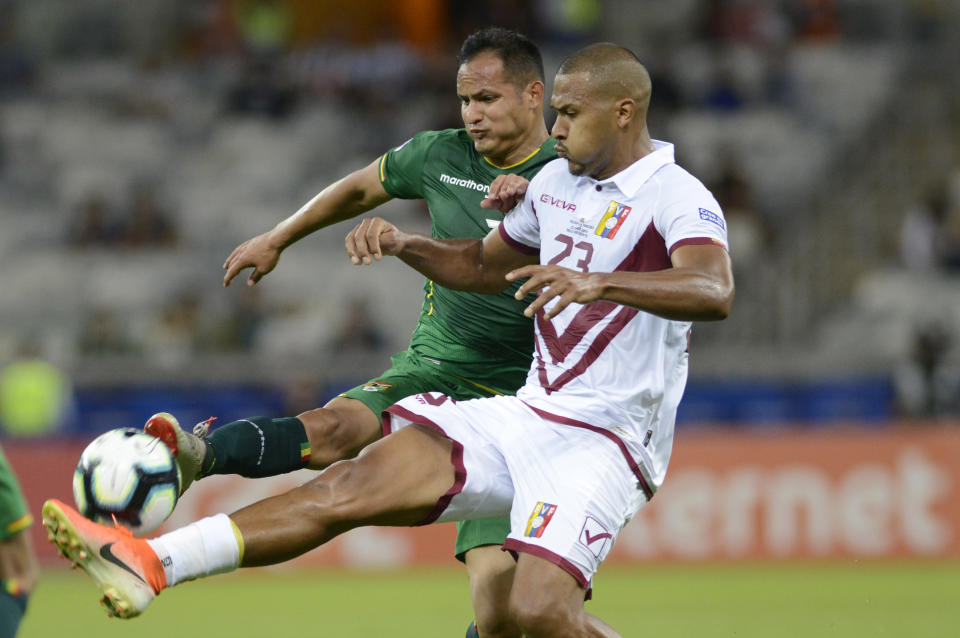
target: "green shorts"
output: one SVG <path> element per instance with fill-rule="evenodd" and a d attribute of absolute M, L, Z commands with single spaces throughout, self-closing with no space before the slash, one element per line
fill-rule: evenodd
<path fill-rule="evenodd" d="M 29 527 L 32 523 L 33 519 L 28 509 L 17 479 L 11 467 L 0 449 L 0 542 L 5 541 L 14 535 Z"/>
<path fill-rule="evenodd" d="M 488 397 L 498 394 L 512 394 L 516 389 L 502 389 L 495 374 L 481 378 L 468 379 L 449 372 L 442 371 L 439 365 L 418 355 L 410 349 L 392 356 L 392 366 L 382 374 L 368 382 L 344 392 L 340 396 L 358 400 L 366 405 L 380 418 L 384 409 L 405 397 L 424 392 L 440 392 L 458 400 Z M 462 561 L 467 550 L 480 546 L 503 544 L 510 529 L 509 518 L 497 518 L 458 522 L 455 556 Z"/>

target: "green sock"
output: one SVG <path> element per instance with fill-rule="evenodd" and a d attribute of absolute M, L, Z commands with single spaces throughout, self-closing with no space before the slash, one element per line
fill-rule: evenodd
<path fill-rule="evenodd" d="M 303 468 L 310 459 L 310 446 L 303 423 L 296 417 L 271 419 L 264 417 L 254 417 L 231 422 L 214 430 L 207 438 L 208 447 L 202 466 L 202 475 L 217 474 L 237 474 L 247 477 L 256 478 L 282 474 Z"/>
<path fill-rule="evenodd" d="M 15 578 L 0 581 L 0 638 L 14 638 L 16 634 L 22 618 L 26 610 L 29 594 L 21 589 Z"/>

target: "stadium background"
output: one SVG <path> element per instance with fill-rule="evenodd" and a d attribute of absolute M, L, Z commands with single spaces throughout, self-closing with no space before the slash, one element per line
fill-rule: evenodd
<path fill-rule="evenodd" d="M 661 495 L 628 527 L 599 579 L 595 607 L 627 635 L 949 636 L 960 626 L 955 600 L 960 552 L 960 351 L 957 346 L 960 251 L 959 7 L 952 0 L 632 0 L 446 1 L 0 0 L 0 433 L 36 516 L 44 497 L 69 497 L 71 468 L 85 443 L 107 428 L 140 424 L 154 411 L 170 410 L 184 421 L 298 413 L 379 372 L 412 331 L 422 294 L 420 277 L 397 265 L 352 269 L 341 253 L 346 224 L 301 241 L 258 288 L 220 287 L 221 264 L 232 247 L 288 215 L 325 185 L 422 129 L 460 125 L 453 87 L 455 46 L 476 26 L 497 24 L 527 31 L 543 48 L 548 79 L 564 55 L 593 40 L 612 40 L 635 50 L 655 79 L 650 132 L 678 144 L 678 160 L 712 187 L 727 215 L 739 291 L 730 320 L 694 329 L 690 383 L 679 417 L 675 458 Z M 330 636 L 459 635 L 470 615 L 463 573 L 452 565 L 450 528 L 358 530 L 282 569 L 260 570 L 174 591 L 133 628 L 101 620 L 90 585 L 61 569 L 37 525 L 33 533 L 45 570 L 22 635 L 162 635 L 176 612 L 208 620 L 195 634 L 247 636 L 311 631 Z M 296 475 L 254 483 L 220 477 L 201 482 L 185 497 L 171 524 L 238 506 L 304 479 Z M 385 212 L 407 228 L 427 228 L 421 203 L 391 202 Z"/>

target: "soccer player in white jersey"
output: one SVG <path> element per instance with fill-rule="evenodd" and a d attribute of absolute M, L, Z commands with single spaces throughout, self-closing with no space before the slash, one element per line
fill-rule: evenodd
<path fill-rule="evenodd" d="M 517 294 L 540 293 L 524 313 L 536 317 L 536 351 L 527 382 L 516 397 L 496 397 L 457 402 L 437 393 L 418 394 L 389 407 L 385 424 L 391 433 L 365 449 L 357 459 L 336 463 L 301 487 L 227 515 L 213 516 L 148 541 L 88 521 L 59 500 L 45 503 L 43 520 L 57 546 L 95 580 L 110 612 L 127 618 L 141 613 L 159 591 L 180 582 L 235 569 L 286 561 L 352 528 L 365 525 L 413 525 L 510 513 L 511 532 L 504 547 L 518 556 L 510 597 L 510 612 L 529 637 L 619 636 L 613 629 L 583 609 L 585 589 L 622 528 L 662 483 L 671 449 L 674 417 L 687 375 L 687 342 L 691 321 L 724 319 L 732 304 L 733 284 L 722 213 L 707 189 L 673 162 L 672 146 L 652 141 L 645 126 L 651 86 L 646 71 L 630 51 L 609 43 L 589 46 L 567 59 L 558 71 L 551 103 L 558 115 L 553 131 L 561 159 L 547 165 L 531 183 L 521 204 L 484 240 L 439 240 L 403 232 L 379 218 L 364 220 L 346 239 L 347 250 L 355 264 L 371 264 L 383 255 L 395 255 L 444 286 L 487 292 L 501 291 L 510 281 L 528 278 Z M 516 187 L 504 178 L 492 190 Z"/>

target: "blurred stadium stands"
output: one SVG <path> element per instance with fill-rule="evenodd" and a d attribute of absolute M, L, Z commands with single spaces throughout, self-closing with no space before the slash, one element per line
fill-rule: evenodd
<path fill-rule="evenodd" d="M 899 415 L 934 417 L 957 415 L 960 365 L 956 253 L 914 268 L 901 257 L 901 230 L 931 189 L 944 184 L 946 202 L 930 235 L 940 244 L 955 233 L 960 246 L 960 79 L 958 75 L 960 11 L 955 2 L 880 0 L 690 0 L 468 3 L 433 1 L 385 3 L 288 2 L 52 0 L 0 4 L 0 270 L 0 366 L 14 360 L 23 341 L 34 340 L 73 380 L 76 397 L 62 427 L 72 433 L 138 423 L 160 408 L 199 418 L 285 412 L 322 400 L 384 369 L 389 355 L 405 345 L 419 310 L 421 278 L 397 263 L 366 270 L 348 266 L 341 241 L 350 223 L 316 234 L 287 252 L 276 271 L 255 289 L 220 287 L 221 264 L 234 246 L 286 217 L 325 185 L 422 129 L 457 126 L 453 53 L 463 34 L 491 22 L 526 30 L 543 46 L 549 78 L 564 55 L 592 40 L 613 40 L 636 51 L 655 77 L 651 133 L 677 143 L 679 161 L 713 188 L 728 214 L 739 291 L 732 316 L 726 323 L 695 327 L 691 384 L 680 415 L 683 422 L 814 423 L 856 419 L 880 425 Z M 371 342 L 344 349 L 337 331 L 347 310 L 366 297 Z M 424 230 L 429 222 L 421 203 L 394 201 L 384 211 L 403 226 Z"/>

